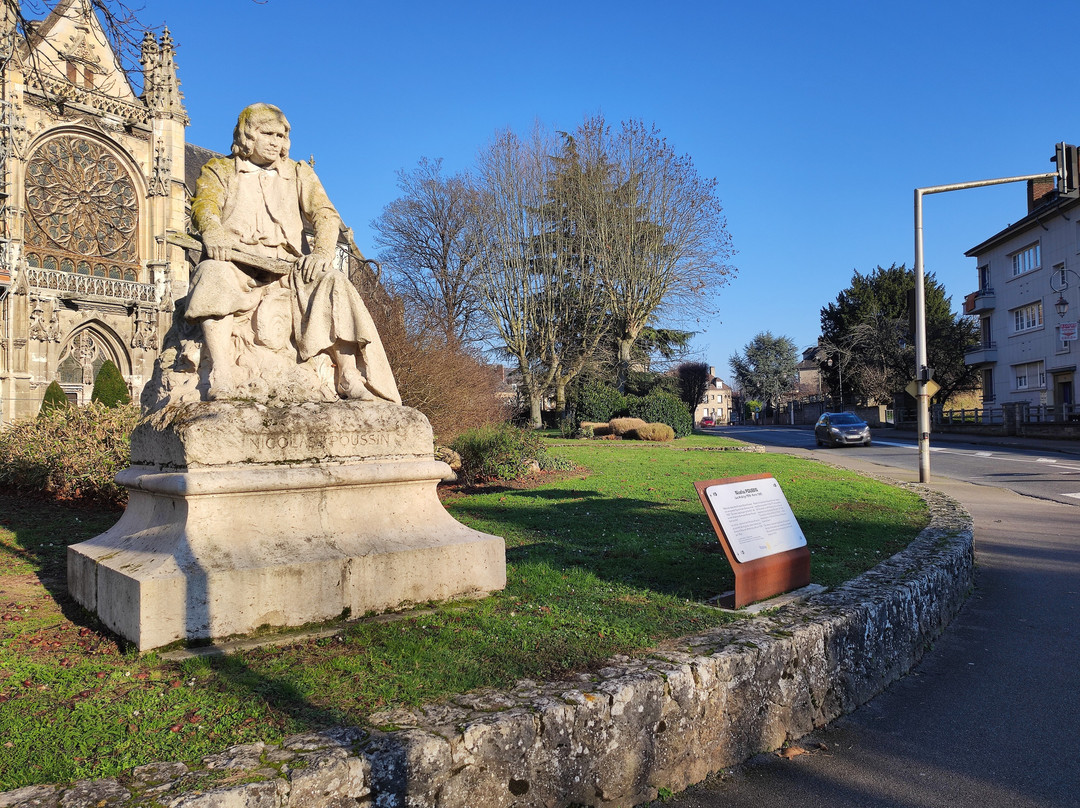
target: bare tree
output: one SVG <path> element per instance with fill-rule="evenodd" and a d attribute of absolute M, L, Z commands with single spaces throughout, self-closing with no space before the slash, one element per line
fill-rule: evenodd
<path fill-rule="evenodd" d="M 145 30 L 131 6 L 122 0 L 20 0 L 0 0 L 0 36 L 3 40 L 2 47 L 6 50 L 11 48 L 21 56 L 24 71 L 41 76 L 47 65 L 55 67 L 63 60 L 62 54 L 40 46 L 44 43 L 38 34 L 40 20 L 49 16 L 54 10 L 72 15 L 89 12 L 95 13 L 108 43 L 116 58 L 118 67 L 131 78 L 137 80 L 141 73 L 139 66 L 143 36 Z"/>
<path fill-rule="evenodd" d="M 384 251 L 379 255 L 394 287 L 404 298 L 408 315 L 418 328 L 431 329 L 442 335 L 446 342 L 473 343 L 482 336 L 478 327 L 483 308 L 475 283 L 479 250 L 472 221 L 476 208 L 471 187 L 463 175 L 444 176 L 441 170 L 442 160 L 422 158 L 414 170 L 398 172 L 398 186 L 403 195 L 388 205 L 372 225 L 376 233 L 375 243 Z"/>
<path fill-rule="evenodd" d="M 477 210 L 478 240 L 482 253 L 479 276 L 485 308 L 506 355 L 518 364 L 520 391 L 529 404 L 531 425 L 540 427 L 543 399 L 555 376 L 556 367 L 543 360 L 555 341 L 555 312 L 558 296 L 552 293 L 557 281 L 551 264 L 534 262 L 535 236 L 542 231 L 541 212 L 544 202 L 544 182 L 553 145 L 552 137 L 536 127 L 529 140 L 523 140 L 511 131 L 502 132 L 479 154 L 477 170 Z"/>
<path fill-rule="evenodd" d="M 630 369 L 633 345 L 649 322 L 661 313 L 696 316 L 711 311 L 710 299 L 735 271 L 727 262 L 734 255 L 714 180 L 701 178 L 688 155 L 677 155 L 656 128 L 634 121 L 622 122 L 614 132 L 600 116 L 586 121 L 579 129 L 578 138 L 586 149 L 595 152 L 608 168 L 604 181 L 592 183 L 590 204 L 594 207 L 591 247 L 606 295 L 606 304 L 618 350 L 618 387 L 623 390 Z"/>
<path fill-rule="evenodd" d="M 604 292 L 583 238 L 588 205 L 581 190 L 592 169 L 576 148 L 572 137 L 564 137 L 561 146 L 553 134 L 537 126 L 527 141 L 506 130 L 481 153 L 477 168 L 479 241 L 483 247 L 480 275 L 485 307 L 507 355 L 517 361 L 523 392 L 529 403 L 531 424 L 539 427 L 544 396 L 552 390 L 558 407 L 565 408 L 565 388 L 596 353 L 609 327 L 604 314 Z"/>

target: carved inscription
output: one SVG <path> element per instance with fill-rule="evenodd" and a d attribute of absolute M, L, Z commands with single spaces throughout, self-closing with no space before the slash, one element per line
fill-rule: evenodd
<path fill-rule="evenodd" d="M 246 440 L 251 448 L 258 450 L 282 451 L 287 450 L 320 452 L 329 451 L 335 454 L 346 453 L 350 450 L 371 447 L 391 446 L 392 440 L 388 433 L 365 432 L 351 432 L 353 433 L 319 434 L 293 433 L 289 434 L 247 435 Z"/>

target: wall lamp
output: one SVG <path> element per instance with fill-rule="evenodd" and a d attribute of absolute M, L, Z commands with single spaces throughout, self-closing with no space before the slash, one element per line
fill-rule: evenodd
<path fill-rule="evenodd" d="M 1055 310 L 1060 318 L 1064 318 L 1068 312 L 1069 304 L 1063 294 L 1069 287 L 1067 276 L 1070 273 L 1080 280 L 1080 275 L 1074 270 L 1061 266 L 1053 269 L 1050 275 L 1049 280 L 1051 290 L 1059 294 L 1059 299 L 1054 303 Z M 1060 279 L 1060 288 L 1055 285 L 1055 279 Z"/>

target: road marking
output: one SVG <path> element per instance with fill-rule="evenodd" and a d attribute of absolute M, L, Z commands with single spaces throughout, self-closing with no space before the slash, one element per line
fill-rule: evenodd
<path fill-rule="evenodd" d="M 1080 499 L 1080 492 L 1076 493 L 1067 493 L 1063 495 L 1069 497 L 1073 498 Z"/>
<path fill-rule="evenodd" d="M 1056 471 L 1063 473 L 1067 470 L 1080 471 L 1080 467 L 1071 463 L 1067 465 L 1060 464 L 1058 459 L 1052 458 L 1041 458 L 1013 457 L 1006 454 L 983 451 L 972 452 L 968 450 L 952 449 L 947 447 L 931 446 L 930 451 L 934 453 L 955 454 L 960 455 L 969 454 L 981 457 L 993 457 L 996 462 L 1035 462 L 1056 464 Z M 883 440 L 879 440 L 875 438 L 872 444 L 880 446 L 886 446 L 916 450 L 916 445 Z"/>

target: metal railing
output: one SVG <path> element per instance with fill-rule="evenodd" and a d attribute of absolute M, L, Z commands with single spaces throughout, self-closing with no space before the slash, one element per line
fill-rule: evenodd
<path fill-rule="evenodd" d="M 1000 406 L 983 406 L 978 408 L 953 410 L 937 410 L 934 414 L 934 423 L 940 425 L 1002 425 L 1011 420 L 1023 424 L 1047 424 L 1080 423 L 1080 405 L 1072 404 L 1038 405 L 1019 402 Z"/>

